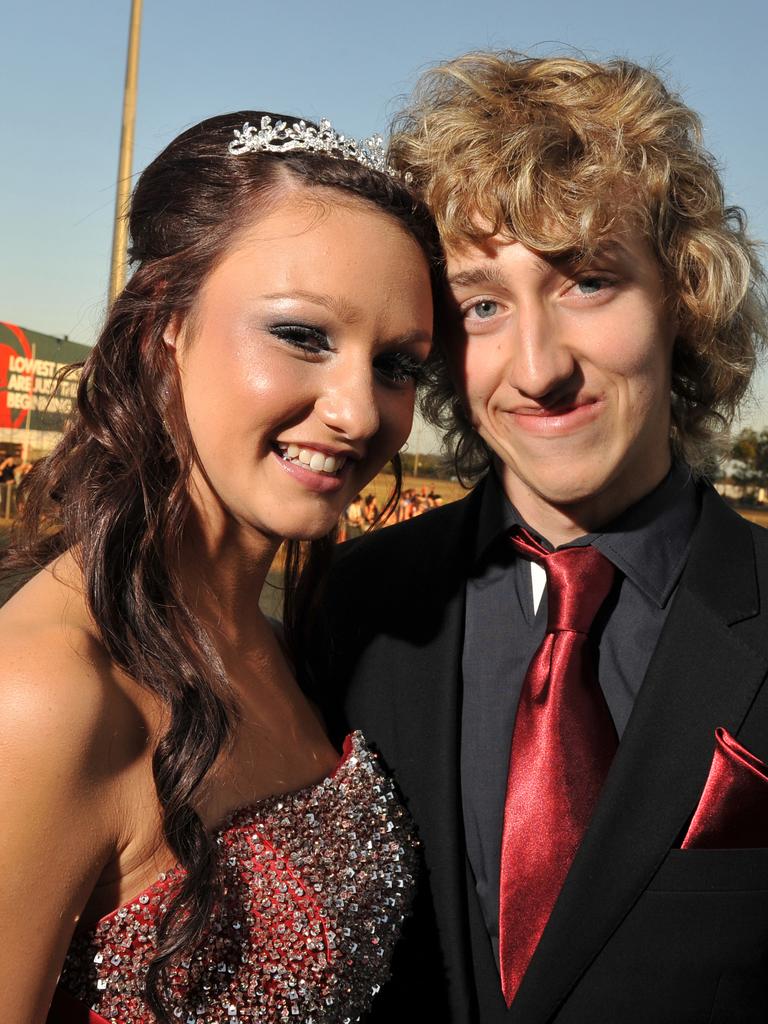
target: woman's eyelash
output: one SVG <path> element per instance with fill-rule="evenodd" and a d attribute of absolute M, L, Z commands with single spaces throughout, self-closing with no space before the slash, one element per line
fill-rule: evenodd
<path fill-rule="evenodd" d="M 293 324 L 278 324 L 268 327 L 269 333 L 305 351 L 327 351 L 330 347 L 327 335 L 320 329 L 311 325 Z"/>
<path fill-rule="evenodd" d="M 424 380 L 425 374 L 424 364 L 406 352 L 395 352 L 390 354 L 384 354 L 374 359 L 374 369 L 379 376 L 389 383 L 399 384 L 414 383 L 418 385 Z M 328 337 L 322 329 L 307 324 L 276 324 L 268 327 L 268 332 L 310 356 L 330 351 L 331 347 Z"/>
<path fill-rule="evenodd" d="M 397 353 L 379 357 L 374 364 L 377 371 L 389 381 L 400 384 L 412 382 L 417 385 L 423 382 L 425 375 L 425 367 L 423 363 L 407 353 Z"/>
<path fill-rule="evenodd" d="M 374 362 L 374 367 L 378 375 L 390 383 L 403 384 L 413 382 L 418 385 L 423 381 L 425 373 L 424 364 L 406 352 L 396 352 L 379 356 Z M 277 324 L 269 326 L 268 331 L 273 335 L 302 351 L 311 354 L 330 351 L 329 339 L 322 329 L 307 324 Z"/>

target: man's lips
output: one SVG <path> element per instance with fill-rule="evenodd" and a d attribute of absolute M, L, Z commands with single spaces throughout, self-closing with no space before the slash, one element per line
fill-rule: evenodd
<path fill-rule="evenodd" d="M 558 435 L 568 433 L 590 423 L 600 415 L 604 402 L 600 399 L 592 399 L 585 401 L 570 403 L 563 403 L 553 407 L 519 407 L 510 411 L 517 425 L 522 429 L 532 434 L 543 435 Z"/>

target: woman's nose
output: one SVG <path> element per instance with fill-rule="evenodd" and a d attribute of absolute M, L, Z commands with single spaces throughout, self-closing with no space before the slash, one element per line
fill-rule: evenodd
<path fill-rule="evenodd" d="M 315 408 L 318 415 L 330 428 L 351 440 L 365 440 L 375 435 L 380 425 L 380 417 L 372 368 L 350 372 L 338 372 L 315 402 Z"/>

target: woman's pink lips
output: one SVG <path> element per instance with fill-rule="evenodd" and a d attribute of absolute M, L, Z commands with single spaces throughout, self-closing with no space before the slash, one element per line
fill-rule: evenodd
<path fill-rule="evenodd" d="M 349 463 L 345 463 L 340 472 L 335 475 L 315 472 L 302 464 L 286 460 L 274 450 L 270 453 L 279 462 L 283 469 L 291 475 L 296 481 L 309 490 L 321 493 L 327 493 L 335 491 L 342 487 L 344 482 L 343 478 L 345 469 Z"/>
<path fill-rule="evenodd" d="M 552 412 L 545 409 L 517 410 L 511 413 L 517 426 L 529 433 L 546 436 L 555 436 L 569 433 L 587 424 L 596 418 L 603 409 L 603 401 L 598 399 L 593 401 L 583 403 L 558 412 Z"/>

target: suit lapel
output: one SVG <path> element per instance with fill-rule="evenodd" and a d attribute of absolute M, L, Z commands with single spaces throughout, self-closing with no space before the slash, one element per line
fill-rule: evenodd
<path fill-rule="evenodd" d="M 714 729 L 721 725 L 736 734 L 768 670 L 768 657 L 740 641 L 730 626 L 757 613 L 759 607 L 753 546 L 749 526 L 732 513 L 713 492 L 706 493 L 689 560 L 593 819 L 509 1014 L 510 1021 L 543 1022 L 549 1020 L 644 890 L 693 811 L 705 781 L 714 748 Z"/>
<path fill-rule="evenodd" d="M 397 765 L 393 765 L 395 776 L 408 798 L 409 806 L 422 837 L 430 890 L 445 963 L 450 1002 L 456 1019 L 471 1019 L 474 999 L 470 965 L 472 961 L 467 928 L 465 861 L 460 789 L 461 658 L 464 631 L 466 564 L 471 554 L 482 485 L 461 503 L 460 514 L 434 538 L 436 547 L 420 551 L 413 564 L 424 586 L 412 608 L 412 621 L 427 626 L 418 643 L 408 642 L 403 649 L 404 660 L 398 671 L 396 730 Z M 388 637 L 387 650 L 392 653 L 392 637 Z"/>
<path fill-rule="evenodd" d="M 401 594 L 385 593 L 368 617 L 374 619 L 361 642 L 353 676 L 361 688 L 346 703 L 352 724 L 360 724 L 367 736 L 375 740 L 405 799 L 422 839 L 429 895 L 439 936 L 452 1015 L 458 1020 L 473 1019 L 474 996 L 467 926 L 465 861 L 460 791 L 461 652 L 463 639 L 466 577 L 482 490 L 482 484 L 467 498 L 402 529 L 396 528 L 376 540 L 377 560 L 391 577 L 393 565 L 404 583 Z M 368 569 L 375 579 L 375 564 Z"/>

